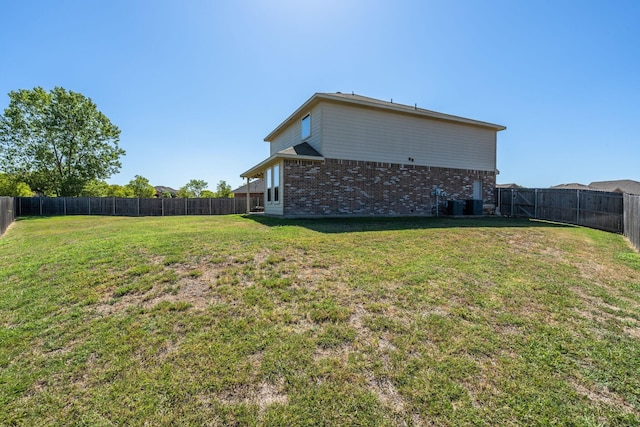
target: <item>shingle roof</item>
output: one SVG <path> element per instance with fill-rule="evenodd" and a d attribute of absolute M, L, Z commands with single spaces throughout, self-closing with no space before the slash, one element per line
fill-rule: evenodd
<path fill-rule="evenodd" d="M 589 188 L 592 189 L 603 191 L 626 193 L 640 195 L 640 182 L 626 179 L 626 180 L 601 181 L 597 182 L 593 182 L 589 184 Z"/>
<path fill-rule="evenodd" d="M 586 185 L 578 183 L 569 183 L 565 184 L 560 184 L 555 186 L 549 187 L 553 189 L 558 189 L 587 190 L 593 190 L 587 185 Z"/>
<path fill-rule="evenodd" d="M 294 155 L 307 156 L 313 156 L 322 157 L 322 155 L 310 145 L 306 142 L 287 148 L 278 152 L 280 154 Z"/>
<path fill-rule="evenodd" d="M 249 183 L 250 191 L 250 193 L 263 193 L 264 191 L 264 180 L 262 179 L 258 179 Z M 232 190 L 232 193 L 242 193 L 246 194 L 247 190 L 247 188 L 246 184 L 236 189 Z"/>

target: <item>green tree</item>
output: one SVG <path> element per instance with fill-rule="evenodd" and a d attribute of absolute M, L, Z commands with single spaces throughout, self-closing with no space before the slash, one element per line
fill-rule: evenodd
<path fill-rule="evenodd" d="M 216 191 L 216 197 L 221 198 L 230 198 L 234 196 L 231 192 L 232 189 L 230 185 L 225 182 L 227 181 L 222 180 L 217 184 Z"/>
<path fill-rule="evenodd" d="M 202 192 L 207 188 L 208 184 L 205 180 L 198 180 L 192 179 L 184 186 L 179 189 L 185 195 L 179 197 L 193 197 L 200 198 Z"/>
<path fill-rule="evenodd" d="M 191 191 L 187 188 L 184 186 L 180 188 L 179 188 L 176 194 L 176 197 L 181 198 L 191 198 L 195 197 L 195 196 L 192 191 Z"/>
<path fill-rule="evenodd" d="M 54 194 L 58 196 L 76 196 L 80 194 L 85 184 L 94 179 L 106 179 L 119 171 L 121 164 L 119 160 L 126 152 L 118 146 L 120 130 L 102 113 L 98 110 L 95 103 L 84 95 L 57 87 L 49 92 L 39 87 L 29 90 L 22 89 L 8 93 L 10 102 L 0 119 L 0 169 L 17 176 L 34 190 L 47 194 Z"/>
<path fill-rule="evenodd" d="M 110 186 L 105 181 L 99 180 L 92 180 L 85 184 L 79 196 L 88 197 L 108 197 L 109 195 Z"/>
<path fill-rule="evenodd" d="M 217 195 L 213 192 L 209 190 L 203 190 L 200 195 L 201 198 L 215 198 L 216 196 Z"/>
<path fill-rule="evenodd" d="M 109 186 L 108 197 L 131 198 L 135 197 L 133 189 L 128 186 L 123 186 L 114 184 Z"/>
<path fill-rule="evenodd" d="M 133 192 L 133 197 L 142 198 L 150 198 L 155 196 L 156 192 L 155 187 L 151 186 L 148 179 L 143 177 L 139 175 L 135 175 L 134 179 L 129 182 L 126 186 Z"/>
<path fill-rule="evenodd" d="M 7 174 L 0 173 L 0 196 L 23 197 L 29 197 L 33 196 L 33 192 L 29 186 L 25 183 L 20 181 L 15 177 Z"/>

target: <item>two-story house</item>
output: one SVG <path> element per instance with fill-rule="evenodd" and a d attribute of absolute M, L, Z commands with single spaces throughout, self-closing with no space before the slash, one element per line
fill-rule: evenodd
<path fill-rule="evenodd" d="M 241 175 L 245 179 L 264 178 L 264 210 L 266 214 L 289 217 L 396 215 L 432 215 L 436 200 L 435 189 L 446 192 L 448 199 L 481 199 L 486 207 L 495 206 L 496 152 L 497 131 L 505 130 L 504 126 L 436 112 L 412 106 L 383 101 L 358 95 L 338 93 L 316 93 L 265 138 L 270 144 L 270 156 Z"/>

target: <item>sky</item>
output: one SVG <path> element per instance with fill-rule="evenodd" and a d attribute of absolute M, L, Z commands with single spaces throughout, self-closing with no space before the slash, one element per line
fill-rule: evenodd
<path fill-rule="evenodd" d="M 498 183 L 516 183 L 529 187 L 621 179 L 640 180 L 640 1 L 634 0 L 482 0 L 56 0 L 0 0 L 0 112 L 8 106 L 10 90 L 61 87 L 88 96 L 121 131 L 120 146 L 126 151 L 120 172 L 107 182 L 124 185 L 139 174 L 153 184 L 179 188 L 192 179 L 205 180 L 213 191 L 221 179 L 234 187 L 244 184 L 239 175 L 270 155 L 264 137 L 316 92 L 353 93 L 507 126 L 498 135 L 497 151 Z"/>

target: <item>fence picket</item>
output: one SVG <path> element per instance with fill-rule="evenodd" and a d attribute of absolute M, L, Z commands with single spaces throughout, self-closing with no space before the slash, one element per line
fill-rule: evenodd
<path fill-rule="evenodd" d="M 14 200 L 18 208 L 17 216 L 91 215 L 136 216 L 209 215 L 220 215 L 240 213 L 246 213 L 246 199 L 241 197 L 237 200 L 233 198 L 225 199 L 214 198 L 210 199 L 193 198 L 185 199 L 160 199 L 156 198 L 140 199 L 129 198 L 65 197 L 50 198 L 46 197 L 28 198 L 21 197 Z M 261 198 L 254 196 L 251 200 L 251 206 L 261 205 Z"/>
<path fill-rule="evenodd" d="M 499 209 L 502 214 L 513 217 L 541 219 L 579 225 L 614 232 L 622 233 L 624 229 L 623 216 L 623 206 L 624 202 L 622 194 L 596 191 L 582 190 L 548 189 L 525 189 L 497 189 L 501 205 Z"/>

